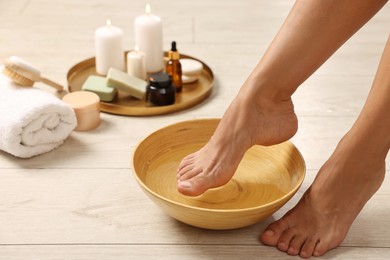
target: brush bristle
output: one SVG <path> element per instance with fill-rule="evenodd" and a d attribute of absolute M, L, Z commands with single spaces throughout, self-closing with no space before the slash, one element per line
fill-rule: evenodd
<path fill-rule="evenodd" d="M 12 80 L 16 83 L 22 86 L 33 86 L 34 82 L 34 81 L 31 80 L 16 73 L 9 69 L 5 68 L 4 68 L 2 72 L 3 74 Z"/>

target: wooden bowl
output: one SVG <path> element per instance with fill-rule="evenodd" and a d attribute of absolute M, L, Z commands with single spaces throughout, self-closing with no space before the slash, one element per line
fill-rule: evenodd
<path fill-rule="evenodd" d="M 198 227 L 218 230 L 239 228 L 256 223 L 271 215 L 281 207 L 296 193 L 303 181 L 305 173 L 305 163 L 298 149 L 289 141 L 273 146 L 255 146 L 248 150 L 231 181 L 222 187 L 211 189 L 196 197 L 185 196 L 177 191 L 176 172 L 178 166 L 183 157 L 200 149 L 210 138 L 217 126 L 219 119 L 206 119 L 181 122 L 163 128 L 146 137 L 136 148 L 133 155 L 133 170 L 136 180 L 147 195 L 170 216 L 185 223 Z"/>

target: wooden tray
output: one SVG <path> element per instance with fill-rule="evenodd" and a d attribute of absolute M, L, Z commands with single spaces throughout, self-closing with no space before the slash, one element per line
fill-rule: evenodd
<path fill-rule="evenodd" d="M 186 109 L 200 103 L 210 95 L 212 90 L 214 78 L 212 70 L 203 62 L 193 57 L 187 55 L 181 54 L 181 58 L 187 58 L 197 60 L 203 64 L 203 70 L 198 81 L 190 84 L 183 84 L 183 88 L 182 92 L 177 94 L 175 104 L 166 106 L 148 106 L 145 101 L 136 99 L 125 93 L 119 92 L 116 98 L 111 102 L 100 102 L 101 106 L 101 111 L 113 114 L 132 116 L 150 116 L 170 113 Z M 93 57 L 74 65 L 68 72 L 67 75 L 68 84 L 70 92 L 79 91 L 87 78 L 91 75 L 98 75 L 95 69 L 95 58 Z M 165 57 L 167 54 L 165 51 Z"/>

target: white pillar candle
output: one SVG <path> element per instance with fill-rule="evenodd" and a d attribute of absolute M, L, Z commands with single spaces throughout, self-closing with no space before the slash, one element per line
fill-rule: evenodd
<path fill-rule="evenodd" d="M 163 70 L 164 66 L 163 57 L 164 59 L 163 48 L 163 42 L 162 23 L 161 18 L 155 15 L 151 14 L 149 3 L 146 7 L 146 14 L 136 17 L 134 25 L 135 25 L 135 40 L 136 44 L 139 48 L 139 50 L 145 53 L 146 65 L 146 71 L 149 73 L 157 72 Z"/>
<path fill-rule="evenodd" d="M 96 69 L 97 73 L 102 75 L 106 75 L 110 67 L 112 67 L 124 71 L 125 67 L 124 55 L 123 44 L 123 32 L 119 27 L 112 26 L 110 20 L 107 20 L 106 26 L 101 27 L 95 30 L 95 57 Z"/>
<path fill-rule="evenodd" d="M 135 46 L 134 51 L 127 53 L 127 73 L 132 76 L 135 77 L 145 80 L 146 78 L 145 56 L 145 54 L 139 50 L 138 46 Z"/>

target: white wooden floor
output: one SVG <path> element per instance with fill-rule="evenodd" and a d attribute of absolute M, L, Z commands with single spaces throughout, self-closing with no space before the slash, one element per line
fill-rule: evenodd
<path fill-rule="evenodd" d="M 74 132 L 64 145 L 52 152 L 32 159 L 21 160 L 0 151 L 0 259 L 239 259 L 284 259 L 288 256 L 274 248 L 263 246 L 259 241 L 259 235 L 270 222 L 280 217 L 297 202 L 304 190 L 308 188 L 319 168 L 331 153 L 338 141 L 353 123 L 365 100 L 390 29 L 390 3 L 353 37 L 296 92 L 294 99 L 301 126 L 293 141 L 305 157 L 308 169 L 306 179 L 300 191 L 285 207 L 263 222 L 243 229 L 228 231 L 211 231 L 194 228 L 178 222 L 167 216 L 145 196 L 133 178 L 130 166 L 131 153 L 136 144 L 149 133 L 174 122 L 196 118 L 221 117 L 225 110 L 277 31 L 294 1 L 277 0 L 271 1 L 261 0 L 196 0 L 151 0 L 152 11 L 162 17 L 164 25 L 164 42 L 166 51 L 171 41 L 176 39 L 180 52 L 200 58 L 215 72 L 215 87 L 209 99 L 197 106 L 185 111 L 163 116 L 149 117 L 127 117 L 102 114 L 102 124 L 96 130 L 89 132 Z M 66 72 L 76 63 L 94 55 L 93 33 L 96 28 L 104 24 L 107 18 L 124 30 L 126 50 L 134 47 L 133 19 L 144 11 L 146 1 L 126 0 L 0 0 L 0 63 L 12 55 L 18 55 L 39 67 L 47 77 L 66 85 Z M 386 179 L 383 185 L 356 220 L 342 246 L 330 252 L 320 259 L 390 259 L 390 180 Z"/>

